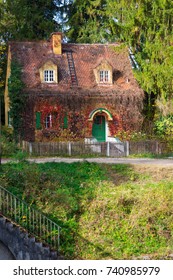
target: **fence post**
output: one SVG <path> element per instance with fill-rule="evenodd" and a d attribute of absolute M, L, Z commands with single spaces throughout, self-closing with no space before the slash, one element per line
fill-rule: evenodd
<path fill-rule="evenodd" d="M 60 227 L 58 225 L 58 252 L 60 248 Z"/>
<path fill-rule="evenodd" d="M 128 158 L 129 154 L 129 141 L 126 141 L 125 143 L 126 151 L 126 155 Z"/>
<path fill-rule="evenodd" d="M 157 140 L 156 143 L 156 154 L 159 154 L 159 144 Z"/>
<path fill-rule="evenodd" d="M 33 143 L 29 142 L 29 153 L 31 156 L 32 152 L 32 144 Z"/>
<path fill-rule="evenodd" d="M 110 143 L 108 141 L 107 143 L 106 156 L 108 156 L 109 158 L 110 154 Z"/>
<path fill-rule="evenodd" d="M 71 155 L 71 142 L 68 142 L 68 153 L 70 157 Z"/>

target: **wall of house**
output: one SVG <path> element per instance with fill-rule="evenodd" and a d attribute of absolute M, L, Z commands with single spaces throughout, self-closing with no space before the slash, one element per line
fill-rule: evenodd
<path fill-rule="evenodd" d="M 101 108 L 108 110 L 113 117 L 113 120 L 106 119 L 107 123 L 107 137 L 115 136 L 118 127 L 126 131 L 140 130 L 143 121 L 142 112 L 144 93 L 139 87 L 133 75 L 128 55 L 128 50 L 122 47 L 117 43 L 109 45 L 97 44 L 62 44 L 62 34 L 59 32 L 54 32 L 49 41 L 27 42 L 10 42 L 11 52 L 9 48 L 5 98 L 6 102 L 5 106 L 6 110 L 6 126 L 8 121 L 8 112 L 9 108 L 8 97 L 8 79 L 10 72 L 11 57 L 17 59 L 22 68 L 22 80 L 25 85 L 23 92 L 28 98 L 27 104 L 23 111 L 23 123 L 19 132 L 22 140 L 33 142 L 36 141 L 50 141 L 74 140 L 80 140 L 88 137 L 92 137 L 92 124 L 89 118 L 90 113 L 94 110 Z M 58 115 L 68 114 L 68 129 L 62 132 L 62 122 L 60 125 L 60 120 L 56 119 L 56 125 L 50 129 L 45 128 L 45 113 L 50 114 L 53 109 Z M 48 81 L 44 81 L 44 70 L 52 70 L 55 75 L 53 80 Z M 38 132 L 36 125 L 36 116 L 40 113 L 42 123 Z M 72 80 L 77 77 L 77 84 L 73 85 Z M 57 106 L 61 107 L 58 112 Z"/>
<path fill-rule="evenodd" d="M 57 255 L 57 252 L 53 251 L 50 250 L 49 247 L 44 247 L 42 243 L 36 242 L 34 237 L 29 237 L 27 233 L 23 231 L 17 226 L 8 221 L 3 217 L 1 217 L 0 220 L 0 240 L 1 244 L 0 249 L 1 259 L 9 259 L 9 256 L 10 257 L 17 260 L 53 260 L 62 259 L 61 255 Z M 5 250 L 3 256 L 3 251 L 1 250 Z"/>
<path fill-rule="evenodd" d="M 141 113 L 142 103 L 142 98 L 138 100 L 137 97 L 131 96 L 130 98 L 125 96 L 102 96 L 102 98 L 94 96 L 93 94 L 92 98 L 86 96 L 80 95 L 74 95 L 58 96 L 58 94 L 45 99 L 43 95 L 35 101 L 34 110 L 34 125 L 36 129 L 36 113 L 40 111 L 41 115 L 40 121 L 43 123 L 40 125 L 40 129 L 35 131 L 35 141 L 43 142 L 46 141 L 63 141 L 67 140 L 69 141 L 85 139 L 87 137 L 92 137 L 92 128 L 93 120 L 90 119 L 90 115 L 92 111 L 101 108 L 107 110 L 113 116 L 110 120 L 108 114 L 103 113 L 106 119 L 106 137 L 114 137 L 119 129 L 130 131 L 136 130 L 136 131 L 140 130 L 142 124 L 143 118 Z M 45 129 L 45 118 L 48 113 L 53 115 L 57 114 L 57 119 L 51 122 L 53 124 L 51 129 Z M 64 113 L 68 114 L 67 115 L 68 121 L 68 127 L 63 131 L 63 125 L 59 122 Z M 29 139 L 24 139 L 27 141 Z"/>

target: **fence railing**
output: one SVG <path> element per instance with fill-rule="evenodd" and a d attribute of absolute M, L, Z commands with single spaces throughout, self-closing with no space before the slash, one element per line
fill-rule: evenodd
<path fill-rule="evenodd" d="M 165 141 L 151 140 L 143 140 L 139 141 L 130 141 L 129 144 L 129 154 L 143 154 L 148 153 L 158 155 L 162 155 L 172 153 L 172 147 L 168 144 L 170 143 Z"/>
<path fill-rule="evenodd" d="M 23 141 L 22 144 L 23 149 L 29 153 L 30 155 L 43 156 L 80 156 L 84 155 L 103 156 L 110 156 L 117 157 L 128 156 L 129 150 L 128 142 L 98 142 L 94 143 L 76 142 L 29 142 Z"/>
<path fill-rule="evenodd" d="M 52 221 L 43 214 L 15 196 L 13 194 L 2 187 L 0 187 L 0 213 L 23 228 L 26 229 L 29 234 L 34 236 L 39 241 L 48 245 L 53 249 L 59 251 L 60 245 L 60 227 L 56 223 Z"/>
<path fill-rule="evenodd" d="M 172 152 L 172 148 L 166 141 L 148 140 L 142 141 L 136 141 L 114 142 L 29 142 L 23 141 L 22 144 L 23 150 L 27 151 L 30 155 L 41 156 L 81 156 L 85 155 L 100 156 L 121 157 L 125 157 L 134 154 L 145 154 L 149 153 L 158 155 L 159 154 L 167 154 Z"/>

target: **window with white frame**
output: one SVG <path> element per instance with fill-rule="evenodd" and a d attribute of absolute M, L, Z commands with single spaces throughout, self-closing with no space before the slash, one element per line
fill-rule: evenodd
<path fill-rule="evenodd" d="M 54 70 L 44 70 L 44 81 L 47 82 L 54 82 L 55 78 L 54 80 Z"/>
<path fill-rule="evenodd" d="M 103 83 L 109 83 L 110 81 L 110 75 L 108 70 L 100 70 L 100 82 Z"/>
<path fill-rule="evenodd" d="M 48 114 L 45 119 L 45 127 L 46 129 L 51 128 L 52 128 L 52 115 L 50 114 Z"/>

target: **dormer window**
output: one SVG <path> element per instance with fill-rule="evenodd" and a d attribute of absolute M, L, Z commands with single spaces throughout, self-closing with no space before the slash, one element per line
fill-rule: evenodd
<path fill-rule="evenodd" d="M 106 83 L 110 82 L 109 81 L 109 77 L 110 75 L 108 70 L 100 70 L 100 82 L 103 83 L 101 82 Z"/>
<path fill-rule="evenodd" d="M 54 71 L 52 70 L 44 70 L 44 81 L 47 82 L 54 82 Z"/>
<path fill-rule="evenodd" d="M 58 67 L 53 61 L 49 60 L 47 61 L 41 66 L 39 70 L 40 74 L 40 77 L 41 83 L 58 83 Z"/>
<path fill-rule="evenodd" d="M 105 60 L 103 60 L 96 68 L 95 66 L 94 73 L 97 84 L 102 86 L 106 85 L 106 86 L 114 84 L 113 83 L 113 69 L 111 65 Z"/>

